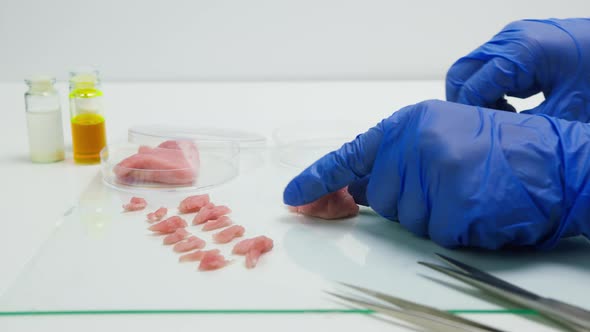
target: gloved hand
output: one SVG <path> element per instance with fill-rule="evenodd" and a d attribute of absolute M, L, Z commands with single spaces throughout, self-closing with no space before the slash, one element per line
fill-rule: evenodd
<path fill-rule="evenodd" d="M 444 247 L 471 246 L 491 249 L 520 246 L 552 247 L 560 237 L 583 234 L 588 237 L 590 232 L 590 124 L 565 121 L 546 116 L 534 116 L 504 112 L 442 101 L 426 101 L 400 110 L 351 142 L 344 144 L 341 148 L 322 157 L 290 182 L 284 192 L 284 203 L 296 207 L 314 201 L 324 195 L 349 185 L 349 191 L 359 203 L 366 201 L 377 213 L 390 220 L 396 220 L 416 235 L 427 236 Z"/>
<path fill-rule="evenodd" d="M 543 103 L 525 113 L 548 115 L 574 121 L 590 122 L 590 18 L 575 19 L 525 20 L 511 23 L 489 41 L 466 56 L 458 60 L 448 71 L 446 79 L 446 96 L 448 101 L 503 110 L 516 111 L 505 99 L 505 95 L 525 98 L 542 91 L 546 99 Z"/>

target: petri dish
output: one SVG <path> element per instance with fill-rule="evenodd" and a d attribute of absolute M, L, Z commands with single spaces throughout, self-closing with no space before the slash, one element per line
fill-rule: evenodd
<path fill-rule="evenodd" d="M 188 128 L 168 126 L 149 125 L 129 128 L 127 142 L 112 144 L 101 151 L 101 168 L 104 184 L 125 191 L 155 190 L 160 191 L 196 191 L 220 185 L 235 178 L 239 173 L 240 149 L 244 147 L 264 145 L 267 141 L 263 136 L 243 131 L 233 131 L 229 129 L 209 128 Z"/>
<path fill-rule="evenodd" d="M 338 120 L 334 121 L 316 121 L 312 123 L 307 122 L 295 123 L 275 129 L 272 136 L 275 146 L 276 155 L 279 163 L 283 165 L 301 169 L 308 166 L 326 154 L 341 147 L 343 144 L 352 140 L 359 134 L 365 132 L 370 126 L 358 122 Z"/>

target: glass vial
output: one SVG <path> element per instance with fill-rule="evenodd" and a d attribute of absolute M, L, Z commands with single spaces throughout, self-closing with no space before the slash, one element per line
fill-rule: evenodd
<path fill-rule="evenodd" d="M 28 90 L 25 94 L 25 101 L 28 132 L 29 148 L 29 152 L 31 161 L 39 163 L 49 163 L 64 160 L 64 141 L 59 93 L 54 89 L 55 78 L 43 76 L 35 76 L 24 80 L 28 86 Z"/>
<path fill-rule="evenodd" d="M 103 94 L 100 88 L 99 72 L 95 70 L 78 70 L 70 73 L 70 92 L 69 97 L 73 152 L 74 161 L 81 164 L 94 164 L 100 162 L 100 152 L 106 145 L 106 132 L 103 105 Z"/>

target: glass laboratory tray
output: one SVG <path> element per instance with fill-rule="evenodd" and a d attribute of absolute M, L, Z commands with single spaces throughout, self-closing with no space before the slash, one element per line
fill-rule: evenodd
<path fill-rule="evenodd" d="M 289 213 L 280 202 L 282 186 L 292 175 L 291 169 L 272 166 L 267 157 L 264 164 L 249 175 L 208 191 L 214 203 L 232 207 L 232 219 L 246 228 L 246 236 L 267 235 L 275 241 L 274 249 L 260 259 L 258 266 L 251 270 L 244 268 L 244 257 L 231 255 L 232 245 L 212 245 L 211 232 L 204 232 L 194 225 L 186 228 L 192 233 L 206 240 L 209 248 L 217 247 L 232 261 L 230 265 L 218 271 L 198 272 L 197 263 L 178 263 L 178 255 L 168 246 L 162 245 L 162 237 L 153 235 L 147 229 L 146 214 L 162 206 L 168 207 L 170 214 L 175 214 L 178 203 L 186 194 L 174 192 L 149 192 L 143 195 L 150 205 L 143 211 L 123 213 L 121 207 L 133 194 L 103 186 L 100 174 L 96 176 L 79 198 L 79 202 L 66 212 L 51 235 L 0 298 L 0 315 L 94 314 L 117 313 L 293 313 L 300 314 L 324 312 L 364 313 L 368 311 L 349 308 L 335 301 L 322 291 L 335 289 L 332 281 L 340 281 L 376 289 L 413 301 L 456 312 L 471 313 L 528 313 L 517 308 L 501 306 L 464 285 L 419 265 L 417 261 L 437 262 L 433 253 L 440 252 L 486 270 L 532 291 L 588 308 L 590 304 L 590 285 L 587 281 L 590 274 L 590 243 L 580 237 L 563 241 L 556 249 L 546 252 L 523 251 L 513 252 L 493 252 L 473 250 L 446 250 L 425 239 L 416 238 L 397 224 L 383 219 L 364 208 L 359 216 L 338 222 L 325 222 Z M 189 223 L 194 214 L 184 216 Z"/>

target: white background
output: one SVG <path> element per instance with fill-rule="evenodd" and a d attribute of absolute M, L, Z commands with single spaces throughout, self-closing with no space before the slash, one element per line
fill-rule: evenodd
<path fill-rule="evenodd" d="M 43 72 L 66 78 L 68 69 L 77 64 L 97 64 L 106 80 L 237 80 L 442 79 L 448 67 L 458 58 L 489 39 L 511 20 L 527 18 L 590 16 L 590 5 L 587 0 L 516 1 L 512 0 L 477 1 L 461 0 L 438 1 L 350 0 L 183 0 L 151 1 L 99 0 L 95 1 L 79 0 L 30 1 L 0 0 L 0 81 L 21 81 L 26 75 Z"/>

